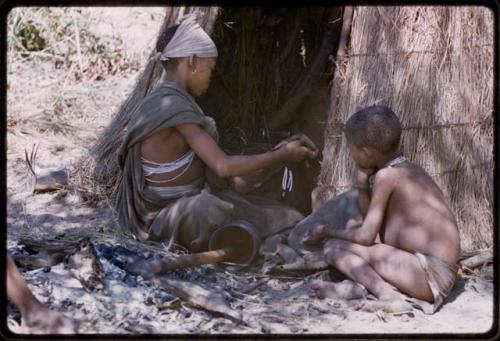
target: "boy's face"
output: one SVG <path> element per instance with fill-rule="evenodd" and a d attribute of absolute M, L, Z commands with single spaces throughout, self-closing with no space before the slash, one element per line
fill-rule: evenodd
<path fill-rule="evenodd" d="M 357 165 L 357 166 L 361 168 L 368 169 L 375 168 L 376 166 L 376 161 L 373 157 L 372 153 L 371 152 L 368 148 L 362 147 L 358 147 L 348 142 L 347 145 L 353 159 Z"/>

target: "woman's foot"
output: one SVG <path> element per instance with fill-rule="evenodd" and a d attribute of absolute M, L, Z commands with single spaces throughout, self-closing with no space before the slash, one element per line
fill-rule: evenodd
<path fill-rule="evenodd" d="M 330 282 L 318 280 L 311 281 L 311 287 L 317 297 L 321 299 L 326 298 L 334 298 L 348 300 L 357 299 L 365 297 L 368 293 L 366 289 L 360 285 L 354 282 L 349 280 L 345 280 L 341 282 Z"/>

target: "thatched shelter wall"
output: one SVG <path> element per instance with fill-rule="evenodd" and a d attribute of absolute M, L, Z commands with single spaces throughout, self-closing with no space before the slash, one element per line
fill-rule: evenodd
<path fill-rule="evenodd" d="M 403 122 L 402 151 L 408 157 L 425 168 L 444 192 L 458 221 L 464 251 L 492 246 L 493 225 L 493 51 L 494 25 L 492 12 L 484 7 L 357 7 L 354 12 L 348 49 L 343 59 L 337 61 L 338 66 L 333 80 L 332 95 L 323 154 L 322 170 L 318 180 L 317 197 L 323 201 L 350 188 L 355 167 L 347 151 L 342 129 L 349 115 L 365 106 L 381 104 L 391 107 Z"/>

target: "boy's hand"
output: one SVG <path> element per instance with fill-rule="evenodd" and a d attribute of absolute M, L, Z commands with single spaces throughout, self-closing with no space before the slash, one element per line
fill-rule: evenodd
<path fill-rule="evenodd" d="M 365 168 L 358 168 L 356 179 L 354 185 L 354 187 L 362 188 L 368 186 L 368 181 L 370 176 L 376 172 L 376 169 L 372 168 L 369 169 Z"/>
<path fill-rule="evenodd" d="M 319 224 L 312 226 L 304 235 L 301 241 L 304 244 L 314 245 L 319 243 L 326 237 L 325 226 L 322 224 Z"/>

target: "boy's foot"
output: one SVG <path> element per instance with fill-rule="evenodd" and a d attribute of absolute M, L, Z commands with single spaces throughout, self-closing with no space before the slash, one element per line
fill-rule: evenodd
<path fill-rule="evenodd" d="M 73 334 L 77 333 L 80 326 L 80 322 L 70 318 L 60 313 L 45 307 L 41 307 L 33 310 L 26 314 L 22 318 L 22 325 L 26 332 L 26 333 L 37 334 Z"/>
<path fill-rule="evenodd" d="M 322 299 L 327 298 L 334 298 L 348 300 L 357 299 L 365 297 L 368 293 L 366 289 L 358 284 L 354 282 L 349 280 L 345 280 L 341 282 L 330 282 L 319 280 L 315 280 L 311 282 L 311 287 L 318 298 Z"/>
<path fill-rule="evenodd" d="M 355 310 L 359 310 L 369 312 L 376 312 L 381 310 L 388 313 L 397 313 L 408 312 L 412 311 L 413 307 L 411 304 L 402 299 L 392 299 L 390 300 L 386 299 L 381 300 L 365 300 L 355 307 Z"/>

